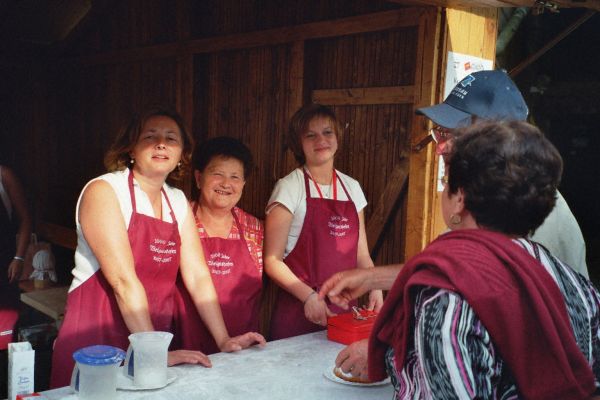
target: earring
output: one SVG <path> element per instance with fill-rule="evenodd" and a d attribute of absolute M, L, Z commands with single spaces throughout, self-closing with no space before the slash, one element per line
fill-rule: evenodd
<path fill-rule="evenodd" d="M 460 224 L 462 221 L 462 217 L 458 214 L 453 214 L 450 216 L 450 220 L 451 224 L 456 225 Z"/>
<path fill-rule="evenodd" d="M 133 159 L 130 159 L 130 164 L 134 164 L 135 163 L 135 159 L 131 158 Z"/>

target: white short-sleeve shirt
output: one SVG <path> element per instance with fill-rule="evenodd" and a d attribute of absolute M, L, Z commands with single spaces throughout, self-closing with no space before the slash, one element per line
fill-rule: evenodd
<path fill-rule="evenodd" d="M 100 179 L 108 182 L 115 192 L 124 219 L 125 225 L 128 229 L 132 213 L 132 207 L 128 181 L 130 171 L 127 167 L 125 170 L 105 174 L 90 181 L 86 184 L 79 197 L 76 209 L 76 227 L 78 240 L 75 255 L 75 266 L 72 272 L 74 276 L 69 292 L 73 290 L 97 272 L 100 267 L 98 262 L 83 234 L 79 219 L 79 208 L 82 196 L 90 183 Z M 163 188 L 168 197 L 178 223 L 178 227 L 180 232 L 188 211 L 188 203 L 184 193 L 180 190 L 165 184 Z M 149 199 L 144 191 L 142 191 L 135 179 L 133 183 L 136 202 L 136 208 L 138 213 L 154 217 L 154 212 Z M 163 221 L 172 222 L 171 212 L 163 212 Z M 169 206 L 162 195 L 162 210 L 169 210 Z"/>
<path fill-rule="evenodd" d="M 303 171 L 298 167 L 285 177 L 278 180 L 268 202 L 266 213 L 267 215 L 273 208 L 275 203 L 279 203 L 288 209 L 293 215 L 292 223 L 290 229 L 284 254 L 284 258 L 292 251 L 296 244 L 301 231 L 306 213 L 306 195 Z M 358 181 L 336 170 L 337 175 L 347 189 L 358 213 L 367 206 L 367 201 Z M 324 198 L 333 198 L 333 190 L 332 185 L 318 185 Z M 339 182 L 337 184 L 337 199 L 343 201 L 348 199 L 345 192 Z M 311 197 L 319 197 L 319 194 L 312 180 L 309 187 Z"/>

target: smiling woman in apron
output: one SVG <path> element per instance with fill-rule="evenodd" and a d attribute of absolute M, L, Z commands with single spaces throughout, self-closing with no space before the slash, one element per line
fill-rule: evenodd
<path fill-rule="evenodd" d="M 19 315 L 19 293 L 18 282 L 20 278 L 24 262 L 24 258 L 31 231 L 31 221 L 22 187 L 15 175 L 10 169 L 4 166 L 0 166 L 0 350 L 7 348 L 13 337 L 13 330 Z"/>
<path fill-rule="evenodd" d="M 334 158 L 338 148 L 338 139 L 342 132 L 338 120 L 333 111 L 322 105 L 312 104 L 299 109 L 292 118 L 287 138 L 288 145 L 300 167 L 278 181 L 269 200 L 266 212 L 265 271 L 280 288 L 271 319 L 270 339 L 279 339 L 325 329 L 327 317 L 342 310 L 327 304 L 316 295 L 321 284 L 334 273 L 352 268 L 370 268 L 374 266 L 368 250 L 364 220 L 364 208 L 367 203 L 358 181 L 334 169 Z M 370 292 L 368 308 L 379 310 L 383 302 L 381 290 Z"/>
<path fill-rule="evenodd" d="M 247 178 L 254 166 L 250 150 L 241 142 L 235 138 L 222 136 L 210 139 L 196 148 L 193 158 L 194 174 L 199 199 L 191 204 L 198 232 L 217 294 L 227 329 L 231 335 L 235 335 L 259 329 L 259 309 L 262 284 L 262 251 L 264 230 L 261 222 L 255 217 L 236 206 L 240 199 Z M 197 350 L 210 354 L 220 351 L 211 334 L 194 308 L 190 306 L 192 300 L 182 281 L 178 279 L 176 300 L 175 339 L 182 348 Z"/>
<path fill-rule="evenodd" d="M 155 330 L 172 331 L 175 282 L 179 270 L 185 285 L 192 294 L 193 304 L 206 323 L 222 351 L 235 351 L 264 340 L 260 335 L 252 333 L 230 338 L 224 323 L 215 292 L 196 231 L 193 216 L 183 192 L 166 184 L 167 178 L 176 179 L 183 176 L 189 164 L 193 142 L 179 115 L 173 111 L 156 108 L 135 117 L 121 133 L 105 157 L 105 164 L 110 172 L 89 182 L 84 188 L 77 204 L 76 216 L 78 241 L 75 257 L 74 277 L 68 296 L 65 318 L 54 347 L 51 383 L 52 387 L 68 385 L 73 365 L 72 353 L 78 349 L 90 345 L 105 344 L 127 349 L 129 333 Z M 169 352 L 168 364 L 191 363 L 211 366 L 208 358 L 200 352 L 183 350 Z"/>

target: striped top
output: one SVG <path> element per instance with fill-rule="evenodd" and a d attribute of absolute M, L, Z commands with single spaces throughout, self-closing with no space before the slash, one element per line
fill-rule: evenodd
<path fill-rule="evenodd" d="M 508 367 L 496 350 L 492 338 L 470 306 L 459 294 L 447 290 L 424 286 L 415 296 L 413 330 L 403 370 L 398 372 L 395 367 L 394 352 L 391 347 L 386 354 L 386 366 L 395 389 L 395 399 L 494 399 L 504 400 L 521 398 Z M 596 387 L 600 388 L 600 359 L 600 294 L 591 282 L 554 257 L 541 245 L 524 239 L 514 240 L 539 261 L 557 284 L 564 298 L 577 344 L 588 361 L 596 377 Z"/>
<path fill-rule="evenodd" d="M 233 210 L 244 231 L 244 237 L 251 257 L 260 272 L 262 273 L 263 267 L 263 255 L 264 227 L 262 221 L 251 214 L 244 211 L 238 207 L 234 207 Z M 195 214 L 195 220 L 200 239 L 207 238 L 209 237 L 204 227 Z M 239 230 L 236 224 L 233 222 L 229 235 L 227 239 L 232 240 L 240 240 L 240 235 Z M 195 202 L 191 201 L 191 206 L 193 210 Z"/>

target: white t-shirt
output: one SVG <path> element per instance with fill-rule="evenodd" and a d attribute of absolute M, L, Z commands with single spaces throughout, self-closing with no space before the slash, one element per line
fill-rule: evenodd
<path fill-rule="evenodd" d="M 285 177 L 278 180 L 268 202 L 266 213 L 267 214 L 273 209 L 274 203 L 279 203 L 284 206 L 293 214 L 293 218 L 284 254 L 284 258 L 292 251 L 296 244 L 299 236 L 302 229 L 306 212 L 306 196 L 304 176 L 301 168 L 297 168 Z M 367 206 L 367 201 L 358 181 L 336 170 L 337 175 L 347 189 L 358 213 Z M 323 185 L 319 184 L 323 198 L 333 198 L 333 190 L 332 185 Z M 349 200 L 339 181 L 337 184 L 337 200 Z M 309 188 L 311 197 L 319 197 L 319 194 L 314 184 L 314 181 L 309 181 Z"/>
<path fill-rule="evenodd" d="M 546 218 L 541 226 L 537 229 L 532 237 L 533 240 L 543 245 L 556 257 L 587 278 L 589 278 L 586 262 L 586 248 L 584 239 L 579 226 L 567 203 L 559 191 L 557 191 L 557 199 L 555 207 Z"/>
<path fill-rule="evenodd" d="M 95 180 L 103 180 L 109 183 L 115 192 L 119 203 L 126 227 L 128 228 L 132 213 L 132 207 L 128 181 L 130 171 L 127 167 L 125 170 L 105 174 L 88 182 L 79 196 L 76 209 L 76 226 L 78 241 L 75 253 L 75 268 L 71 271 L 74 276 L 69 292 L 73 290 L 97 272 L 100 267 L 98 261 L 89 246 L 83 234 L 79 219 L 79 208 L 82 196 L 88 185 Z M 188 202 L 182 191 L 165 184 L 163 188 L 168 197 L 176 217 L 180 233 L 184 221 L 187 216 L 188 208 Z M 136 202 L 136 208 L 138 213 L 154 217 L 154 211 L 146 193 L 141 190 L 135 179 L 133 183 Z M 172 222 L 171 212 L 163 212 L 163 221 Z M 169 206 L 162 195 L 162 210 L 169 210 Z"/>

